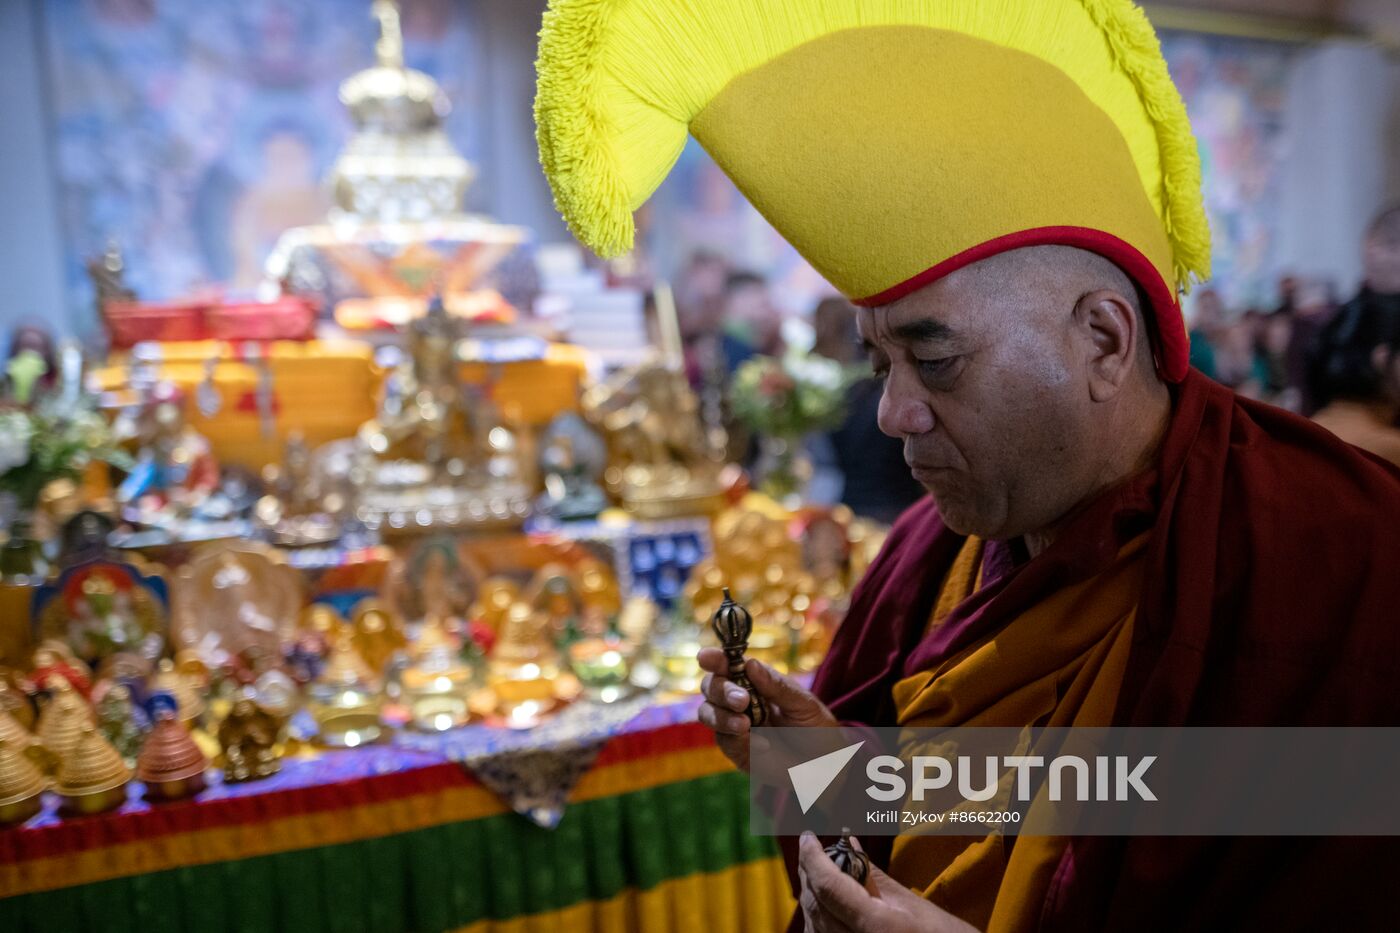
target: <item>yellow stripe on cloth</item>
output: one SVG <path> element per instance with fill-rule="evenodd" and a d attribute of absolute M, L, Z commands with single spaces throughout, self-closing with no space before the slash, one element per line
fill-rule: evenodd
<path fill-rule="evenodd" d="M 481 785 L 452 787 L 387 802 L 373 803 L 255 823 L 158 836 L 138 841 L 0 866 L 0 897 L 46 891 L 183 867 L 223 862 L 400 834 L 451 823 L 474 820 L 509 812 L 499 798 Z M 652 787 L 691 780 L 731 770 L 732 766 L 715 747 L 704 747 L 598 767 L 584 776 L 571 796 L 571 803 L 621 795 Z"/>
<path fill-rule="evenodd" d="M 795 906 L 781 858 L 768 858 L 724 869 L 665 881 L 648 890 L 627 889 L 606 900 L 580 903 L 563 909 L 503 920 L 484 920 L 458 929 L 455 933 L 552 933 L 561 929 L 577 933 L 622 933 L 639 930 L 649 933 L 770 933 L 784 928 Z"/>

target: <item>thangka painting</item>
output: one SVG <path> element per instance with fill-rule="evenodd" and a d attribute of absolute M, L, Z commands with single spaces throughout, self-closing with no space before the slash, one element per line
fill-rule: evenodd
<path fill-rule="evenodd" d="M 83 260 L 102 252 L 110 238 L 122 245 L 129 283 L 144 300 L 187 296 L 214 284 L 245 294 L 260 285 L 264 261 L 282 230 L 324 219 L 330 201 L 321 182 L 351 131 L 351 122 L 337 95 L 340 82 L 374 63 L 373 45 L 378 31 L 367 0 L 48 0 L 38 4 L 64 237 L 69 301 L 75 309 L 93 306 Z M 459 151 L 475 163 L 484 147 L 483 127 L 472 116 L 485 112 L 476 4 L 446 0 L 403 0 L 406 63 L 435 77 L 454 106 L 446 127 Z M 468 208 L 479 208 L 480 188 L 468 192 Z"/>
<path fill-rule="evenodd" d="M 1201 149 L 1205 196 L 1214 238 L 1214 282 L 1231 308 L 1268 307 L 1275 299 L 1279 270 L 1276 254 L 1282 161 L 1285 154 L 1284 105 L 1288 75 L 1295 59 L 1294 46 L 1276 43 L 1171 32 L 1161 35 L 1165 56 L 1186 102 Z M 778 297 L 794 311 L 805 312 L 830 290 L 748 203 L 693 139 L 688 144 L 677 166 L 638 220 L 655 264 L 666 274 L 675 274 L 692 252 L 703 249 L 729 256 L 737 264 L 768 275 Z"/>
<path fill-rule="evenodd" d="M 1281 271 L 1277 255 L 1283 162 L 1286 156 L 1285 98 L 1289 74 L 1296 61 L 1295 45 L 1180 33 L 1164 33 L 1161 40 L 1168 65 L 1186 103 L 1201 150 L 1206 204 L 1213 236 L 1213 284 L 1231 309 L 1272 308 L 1277 300 L 1277 282 Z"/>

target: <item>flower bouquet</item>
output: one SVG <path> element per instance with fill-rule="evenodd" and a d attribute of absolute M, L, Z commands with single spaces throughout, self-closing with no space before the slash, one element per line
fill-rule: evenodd
<path fill-rule="evenodd" d="M 846 392 L 859 376 L 854 370 L 821 356 L 790 354 L 782 358 L 759 356 L 742 363 L 736 372 L 730 392 L 733 415 L 758 435 L 760 447 L 760 490 L 781 501 L 800 492 L 811 472 L 801 450 L 801 439 L 808 433 L 839 427 L 846 414 Z"/>
<path fill-rule="evenodd" d="M 119 448 L 107 422 L 97 410 L 93 399 L 73 386 L 61 383 L 49 390 L 36 383 L 47 367 L 38 355 L 26 350 L 11 361 L 8 371 L 9 380 L 6 392 L 0 399 L 0 492 L 13 497 L 16 510 L 11 529 L 11 538 L 24 538 L 44 488 L 55 480 L 66 479 L 78 483 L 91 462 L 101 461 L 125 468 L 131 465 L 127 454 Z"/>

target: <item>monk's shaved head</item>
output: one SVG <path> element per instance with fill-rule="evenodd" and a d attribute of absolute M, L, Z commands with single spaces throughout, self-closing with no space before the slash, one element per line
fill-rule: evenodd
<path fill-rule="evenodd" d="M 904 440 L 906 461 L 938 502 L 944 521 L 956 531 L 992 538 L 1026 537 L 1032 543 L 1091 495 L 1142 466 L 1166 421 L 1170 398 L 1154 367 L 1148 318 L 1138 288 L 1116 265 L 1098 255 L 1068 247 L 1049 246 L 1016 250 L 973 264 L 883 308 L 861 311 L 858 323 L 876 370 L 887 379 L 880 412 L 881 429 Z"/>
<path fill-rule="evenodd" d="M 1142 377 L 1154 380 L 1158 379 L 1153 360 L 1155 330 L 1146 315 L 1147 302 L 1140 289 L 1115 263 L 1098 254 L 1071 247 L 1047 246 L 1012 251 L 995 256 L 973 267 L 974 274 L 988 282 L 991 288 L 1000 290 L 1002 301 L 1014 301 L 1026 281 L 1034 281 L 1043 295 L 1054 295 L 1062 302 L 1070 295 L 1076 300 L 1096 291 L 1106 291 L 1120 296 L 1136 315 L 1145 337 L 1137 346 Z M 1035 301 L 1030 304 L 1032 312 L 1053 313 L 1058 305 L 1052 302 Z"/>

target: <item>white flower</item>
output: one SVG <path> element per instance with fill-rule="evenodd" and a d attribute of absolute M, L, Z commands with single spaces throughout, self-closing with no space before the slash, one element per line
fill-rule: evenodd
<path fill-rule="evenodd" d="M 823 357 L 811 356 L 801 357 L 791 356 L 785 362 L 785 366 L 795 380 L 823 389 L 836 390 L 840 388 L 842 380 L 842 371 L 839 364 Z"/>
<path fill-rule="evenodd" d="M 0 474 L 27 463 L 30 456 L 30 444 L 33 434 L 33 426 L 28 416 L 22 412 L 0 413 Z"/>

